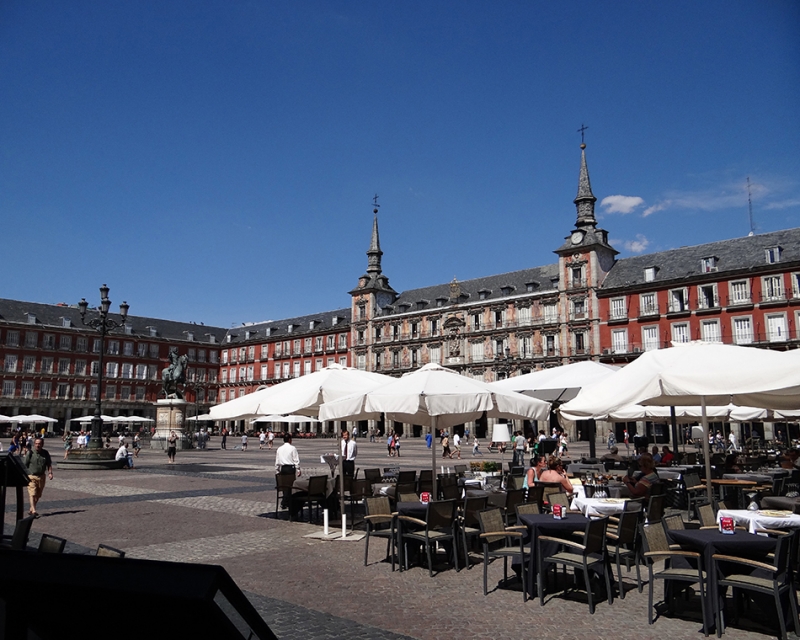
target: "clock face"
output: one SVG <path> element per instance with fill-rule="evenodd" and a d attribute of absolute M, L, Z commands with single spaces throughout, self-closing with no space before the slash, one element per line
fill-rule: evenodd
<path fill-rule="evenodd" d="M 571 238 L 571 242 L 574 244 L 579 244 L 583 239 L 584 235 L 581 231 L 576 231 L 572 233 Z"/>

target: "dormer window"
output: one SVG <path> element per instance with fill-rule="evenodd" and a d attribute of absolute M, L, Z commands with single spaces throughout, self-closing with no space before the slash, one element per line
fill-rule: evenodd
<path fill-rule="evenodd" d="M 62 322 L 61 326 L 65 328 L 69 328 L 73 326 L 72 323 L 71 319 L 66 317 L 61 317 Z"/>
<path fill-rule="evenodd" d="M 37 320 L 36 315 L 31 313 L 27 313 L 27 323 L 30 324 L 36 324 Z"/>
<path fill-rule="evenodd" d="M 652 282 L 655 280 L 656 270 L 656 266 L 644 267 L 644 282 Z"/>
<path fill-rule="evenodd" d="M 429 301 L 425 300 L 421 300 L 416 302 L 416 308 L 419 310 L 425 309 L 429 303 Z"/>
<path fill-rule="evenodd" d="M 717 270 L 717 258 L 713 256 L 709 257 L 701 259 L 701 273 L 708 273 L 713 272 Z"/>
<path fill-rule="evenodd" d="M 227 334 L 225 338 L 226 343 L 231 343 L 232 341 L 233 336 L 231 334 Z"/>
<path fill-rule="evenodd" d="M 149 336 L 152 337 L 156 337 L 158 336 L 158 332 L 156 327 L 151 326 L 147 327 L 147 328 L 149 332 Z"/>
<path fill-rule="evenodd" d="M 773 247 L 765 249 L 766 260 L 767 264 L 774 264 L 779 262 L 781 257 L 781 247 Z"/>
<path fill-rule="evenodd" d="M 211 344 L 216 344 L 216 336 L 213 334 L 205 334 L 208 336 L 210 345 Z"/>
<path fill-rule="evenodd" d="M 287 331 L 288 333 L 292 333 L 296 326 L 297 325 L 291 324 L 290 323 L 287 327 Z"/>
<path fill-rule="evenodd" d="M 438 307 L 442 307 L 444 306 L 448 299 L 447 298 L 443 298 L 439 297 L 441 298 L 436 298 L 436 306 Z"/>
<path fill-rule="evenodd" d="M 402 312 L 404 312 L 408 311 L 411 305 L 408 303 L 401 303 L 403 304 L 399 305 L 401 313 Z"/>
<path fill-rule="evenodd" d="M 526 292 L 534 292 L 537 287 L 538 287 L 538 283 L 534 281 L 529 282 L 525 283 L 526 288 Z"/>
<path fill-rule="evenodd" d="M 191 332 L 187 332 L 187 340 L 190 341 L 194 341 L 194 334 Z"/>
<path fill-rule="evenodd" d="M 124 326 L 124 333 L 128 335 L 132 335 L 133 333 L 133 329 L 132 325 L 126 323 L 126 324 L 122 325 Z"/>
<path fill-rule="evenodd" d="M 484 300 L 488 298 L 491 293 L 491 290 L 486 289 L 482 289 L 478 291 L 479 295 L 479 300 Z"/>
<path fill-rule="evenodd" d="M 514 287 L 510 286 L 505 286 L 501 287 L 502 296 L 507 296 L 511 294 L 514 290 Z"/>

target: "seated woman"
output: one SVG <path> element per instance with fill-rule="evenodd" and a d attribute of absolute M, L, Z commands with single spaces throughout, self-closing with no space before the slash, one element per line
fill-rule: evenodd
<path fill-rule="evenodd" d="M 534 487 L 535 481 L 539 480 L 542 473 L 545 469 L 546 463 L 546 459 L 542 456 L 535 454 L 530 460 L 530 466 L 526 473 L 525 480 L 523 484 L 523 488 Z"/>
<path fill-rule="evenodd" d="M 563 466 L 563 461 L 555 456 L 549 456 L 547 463 L 547 469 L 539 474 L 538 480 L 541 482 L 556 483 L 560 483 L 566 492 L 570 494 L 574 493 L 574 488 L 567 476 Z"/>
<path fill-rule="evenodd" d="M 125 464 L 125 468 L 132 468 L 133 466 L 132 462 L 129 457 L 127 449 L 124 442 L 122 442 L 117 451 L 115 457 L 116 461 L 122 460 Z"/>
<path fill-rule="evenodd" d="M 661 481 L 655 470 L 655 464 L 651 455 L 647 453 L 643 453 L 639 458 L 638 463 L 641 474 L 636 481 L 628 475 L 623 477 L 622 481 L 630 493 L 632 498 L 648 497 L 652 486 Z"/>

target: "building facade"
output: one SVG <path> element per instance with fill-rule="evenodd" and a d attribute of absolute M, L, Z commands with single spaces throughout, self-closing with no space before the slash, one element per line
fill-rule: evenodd
<path fill-rule="evenodd" d="M 597 222 L 585 148 L 582 144 L 574 218 L 551 265 L 397 292 L 383 271 L 376 207 L 365 272 L 350 292 L 350 307 L 288 319 L 245 324 L 232 330 L 132 316 L 124 329 L 107 337 L 104 371 L 103 405 L 105 414 L 152 417 L 170 347 L 189 357 L 187 398 L 202 414 L 213 403 L 227 401 L 268 385 L 307 374 L 334 363 L 398 376 L 433 361 L 487 382 L 584 359 L 623 364 L 647 350 L 666 347 L 675 342 L 701 340 L 783 349 L 800 346 L 800 229 L 792 229 L 620 259 Z M 64 421 L 93 413 L 96 392 L 98 335 L 82 325 L 77 307 L 0 300 L 0 360 L 2 367 L 0 414 L 41 413 Z"/>

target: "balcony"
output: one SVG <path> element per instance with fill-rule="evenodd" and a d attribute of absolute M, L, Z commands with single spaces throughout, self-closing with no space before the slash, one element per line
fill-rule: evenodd
<path fill-rule="evenodd" d="M 768 291 L 760 293 L 759 298 L 759 302 L 761 306 L 770 305 L 782 305 L 787 303 L 787 299 L 784 291 Z"/>
<path fill-rule="evenodd" d="M 645 305 L 640 307 L 638 317 L 641 318 L 652 317 L 656 317 L 660 315 L 659 305 L 657 304 L 653 304 Z"/>

